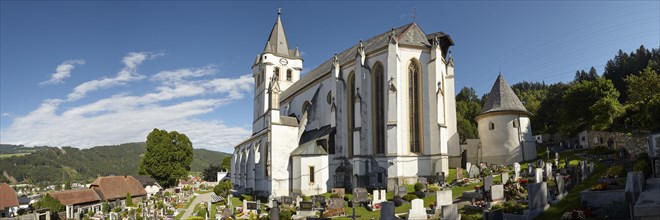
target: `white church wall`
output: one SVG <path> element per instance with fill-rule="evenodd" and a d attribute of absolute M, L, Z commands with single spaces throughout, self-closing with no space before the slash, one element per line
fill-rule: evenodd
<path fill-rule="evenodd" d="M 272 187 L 271 192 L 277 195 L 288 195 L 289 189 L 289 180 L 290 176 L 288 172 L 292 172 L 292 168 L 289 162 L 290 153 L 298 146 L 298 128 L 294 127 L 278 125 L 272 125 L 271 134 L 271 153 L 272 157 L 271 170 L 271 181 Z M 282 138 L 284 137 L 291 137 L 289 138 Z"/>
<path fill-rule="evenodd" d="M 299 179 L 300 185 L 300 192 L 304 195 L 315 195 L 327 192 L 327 187 L 329 179 L 329 175 L 328 156 L 308 156 L 300 157 L 298 156 L 293 158 L 299 158 L 300 170 L 300 176 L 294 176 L 293 180 L 294 179 Z M 314 182 L 310 182 L 310 167 L 314 167 Z"/>

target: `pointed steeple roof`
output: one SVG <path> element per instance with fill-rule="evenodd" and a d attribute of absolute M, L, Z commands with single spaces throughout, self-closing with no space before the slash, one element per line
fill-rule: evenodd
<path fill-rule="evenodd" d="M 514 92 L 500 73 L 497 78 L 488 96 L 488 98 L 481 111 L 479 115 L 493 112 L 512 111 L 521 113 L 526 114 L 530 114 L 526 109 Z"/>
<path fill-rule="evenodd" d="M 286 37 L 280 16 L 281 12 L 278 10 L 278 16 L 276 21 L 270 34 L 269 38 L 263 52 L 270 52 L 281 56 L 290 57 L 290 51 L 288 45 L 288 41 Z"/>

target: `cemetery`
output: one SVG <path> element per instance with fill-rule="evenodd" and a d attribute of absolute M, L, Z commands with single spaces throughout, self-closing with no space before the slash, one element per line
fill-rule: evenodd
<path fill-rule="evenodd" d="M 357 219 L 540 219 L 579 219 L 583 217 L 595 219 L 630 219 L 632 209 L 635 216 L 657 216 L 657 206 L 636 206 L 636 202 L 644 196 L 643 190 L 660 190 L 658 183 L 645 186 L 645 181 L 650 173 L 649 169 L 640 162 L 646 160 L 644 154 L 624 157 L 616 151 L 599 149 L 574 149 L 548 154 L 546 150 L 540 150 L 536 160 L 519 162 L 509 166 L 483 163 L 477 164 L 465 163 L 465 167 L 452 168 L 446 176 L 419 178 L 417 184 L 396 186 L 395 190 L 356 188 L 351 191 L 341 188 L 335 188 L 330 192 L 317 195 L 306 195 L 292 194 L 288 196 L 271 197 L 267 200 L 257 200 L 248 195 L 230 196 L 223 202 L 218 203 L 215 215 L 217 219 L 306 219 L 310 218 Z"/>

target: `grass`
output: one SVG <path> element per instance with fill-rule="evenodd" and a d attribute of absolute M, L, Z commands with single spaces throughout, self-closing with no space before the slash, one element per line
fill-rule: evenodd
<path fill-rule="evenodd" d="M 197 194 L 205 194 L 213 191 L 209 190 L 199 190 L 194 192 Z"/>
<path fill-rule="evenodd" d="M 214 202 L 213 204 L 211 204 L 209 217 L 211 218 L 209 219 L 215 219 L 216 212 L 217 206 Z"/>
<path fill-rule="evenodd" d="M 604 173 L 607 169 L 599 164 L 596 164 L 595 172 L 590 176 L 583 182 L 579 184 L 570 191 L 568 195 L 557 204 L 552 206 L 536 218 L 538 220 L 543 220 L 560 219 L 562 214 L 575 208 L 581 207 L 581 203 L 580 192 L 590 188 Z"/>
<path fill-rule="evenodd" d="M 25 156 L 30 154 L 32 153 L 17 153 L 15 154 L 0 154 L 0 158 L 4 158 L 15 157 L 13 156 L 17 157 L 20 157 Z"/>

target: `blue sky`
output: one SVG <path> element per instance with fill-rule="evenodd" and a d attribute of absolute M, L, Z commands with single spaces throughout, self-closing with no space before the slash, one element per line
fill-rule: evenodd
<path fill-rule="evenodd" d="M 450 34 L 456 45 L 451 49 L 456 65 L 456 88 L 473 87 L 480 94 L 487 93 L 500 70 L 510 84 L 522 81 L 544 81 L 548 83 L 571 80 L 576 70 L 594 67 L 602 74 L 603 66 L 618 50 L 631 51 L 643 44 L 648 48 L 660 46 L 660 1 L 654 1 L 560 1 L 556 2 L 482 1 L 445 1 L 441 2 L 413 1 L 374 2 L 370 1 L 274 2 L 149 1 L 145 2 L 113 1 L 90 2 L 76 1 L 1 1 L 0 9 L 0 142 L 10 144 L 88 147 L 142 141 L 154 127 L 183 132 L 189 136 L 195 147 L 231 152 L 233 145 L 250 135 L 252 115 L 252 80 L 248 75 L 255 56 L 262 51 L 276 17 L 276 8 L 283 8 L 282 19 L 290 45 L 299 47 L 305 60 L 303 73 L 309 71 L 336 53 L 344 50 L 359 41 L 411 22 L 415 10 L 415 20 L 426 33 L 441 31 Z"/>

